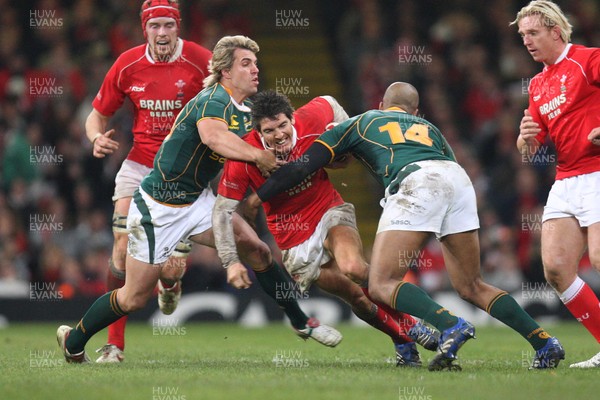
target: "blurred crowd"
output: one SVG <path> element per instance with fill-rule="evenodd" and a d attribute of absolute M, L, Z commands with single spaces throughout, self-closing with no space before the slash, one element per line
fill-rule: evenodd
<path fill-rule="evenodd" d="M 119 152 L 103 160 L 93 158 L 89 141 L 85 135 L 84 124 L 92 103 L 106 73 L 116 58 L 124 51 L 144 42 L 139 15 L 141 0 L 44 0 L 19 2 L 0 0 L 1 20 L 5 30 L 0 41 L 0 297 L 29 295 L 30 282 L 51 282 L 66 296 L 75 295 L 96 296 L 105 292 L 105 278 L 113 241 L 111 225 L 114 178 L 131 145 L 131 109 L 128 103 L 110 120 L 118 133 Z M 234 33 L 250 34 L 250 23 L 233 1 L 211 0 L 199 2 L 183 1 L 181 5 L 183 23 L 181 37 L 195 41 L 210 49 L 224 35 Z M 187 265 L 202 267 L 203 274 L 190 273 L 186 281 L 202 288 L 224 286 L 224 272 L 214 252 L 196 246 Z"/>
<path fill-rule="evenodd" d="M 106 71 L 123 51 L 144 42 L 138 16 L 140 1 L 105 0 L 45 0 L 18 2 L 0 0 L 3 34 L 0 38 L 0 297 L 28 293 L 30 282 L 57 282 L 67 293 L 95 296 L 102 293 L 112 244 L 111 221 L 114 178 L 130 146 L 131 111 L 125 107 L 110 121 L 120 135 L 116 139 L 121 143 L 119 153 L 102 160 L 93 159 L 83 124 Z M 481 226 L 482 267 L 488 281 L 506 290 L 520 289 L 523 281 L 543 282 L 540 254 L 541 211 L 554 176 L 554 158 L 551 145 L 546 145 L 538 158 L 523 158 L 515 148 L 519 122 L 527 102 L 527 82 L 541 69 L 523 48 L 516 27 L 508 25 L 525 1 L 425 0 L 416 1 L 356 0 L 327 2 L 322 5 L 324 34 L 329 36 L 346 93 L 341 101 L 352 115 L 377 106 L 386 87 L 395 80 L 410 81 L 421 93 L 420 115 L 440 127 L 475 184 L 478 195 Z M 233 33 L 252 34 L 251 23 L 241 1 L 209 0 L 205 1 L 181 1 L 183 23 L 181 36 L 211 49 L 221 36 Z M 572 42 L 600 46 L 600 5 L 594 0 L 559 1 L 575 28 Z M 198 288 L 224 287 L 224 275 L 214 252 L 195 246 L 189 261 L 190 278 Z M 428 291 L 448 289 L 439 248 L 433 239 L 414 268 L 415 275 Z M 586 259 L 582 260 L 582 273 L 596 278 L 589 281 L 598 290 L 600 284 Z"/>

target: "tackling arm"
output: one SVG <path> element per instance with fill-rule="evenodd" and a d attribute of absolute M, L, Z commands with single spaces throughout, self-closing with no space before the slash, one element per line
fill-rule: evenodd
<path fill-rule="evenodd" d="M 222 121 L 210 118 L 206 118 L 201 120 L 197 123 L 197 127 L 201 140 L 205 144 L 211 149 L 226 158 L 236 160 L 255 163 L 262 173 L 269 172 L 275 169 L 277 165 L 275 156 L 269 151 L 265 150 L 261 150 L 247 143 L 235 134 L 227 129 L 227 125 Z"/>
<path fill-rule="evenodd" d="M 319 142 L 314 142 L 308 149 L 300 159 L 291 163 L 286 164 L 277 170 L 256 192 L 258 198 L 263 202 L 267 201 L 277 194 L 295 186 L 311 173 L 323 167 L 332 161 L 332 153 L 330 149 Z"/>

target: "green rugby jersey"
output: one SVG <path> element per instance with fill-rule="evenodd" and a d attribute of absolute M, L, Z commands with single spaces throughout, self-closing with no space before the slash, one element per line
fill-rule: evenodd
<path fill-rule="evenodd" d="M 418 161 L 429 160 L 447 160 L 456 161 L 453 153 L 449 145 L 437 127 L 424 119 L 407 113 L 395 107 L 385 110 L 372 110 L 352 118 L 325 132 L 316 140 L 331 150 L 333 156 L 349 152 L 364 163 L 374 176 L 386 187 L 396 178 L 400 170 L 408 164 Z"/>
<path fill-rule="evenodd" d="M 241 105 L 236 103 L 224 87 L 217 83 L 199 92 L 193 99 L 188 102 L 178 115 L 173 125 L 170 133 L 165 139 L 155 157 L 152 171 L 142 180 L 141 188 L 154 199 L 159 202 L 172 205 L 184 205 L 193 203 L 223 167 L 225 158 L 212 150 L 202 142 L 197 127 L 199 121 L 206 118 L 221 120 L 227 123 L 229 131 L 236 133 L 240 137 L 246 134 L 251 129 L 250 102 L 245 100 Z"/>

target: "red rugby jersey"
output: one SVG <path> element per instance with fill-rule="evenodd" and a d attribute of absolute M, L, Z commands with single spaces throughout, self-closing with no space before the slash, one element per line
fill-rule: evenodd
<path fill-rule="evenodd" d="M 600 126 L 600 48 L 589 48 L 579 45 L 569 45 L 565 54 L 561 55 L 555 64 L 547 66 L 531 80 L 529 88 L 529 110 L 535 121 L 539 123 L 542 130 L 536 139 L 543 144 L 548 133 L 554 143 L 557 151 L 557 180 L 579 175 L 600 171 L 600 146 L 593 145 L 587 138 L 592 129 Z"/>
<path fill-rule="evenodd" d="M 168 135 L 177 114 L 203 87 L 202 81 L 208 74 L 208 65 L 212 52 L 193 42 L 179 39 L 178 49 L 169 62 L 161 63 L 156 62 L 150 57 L 146 44 L 135 47 L 123 53 L 115 62 L 108 72 L 99 91 L 91 105 L 104 116 L 112 116 L 122 105 L 127 96 L 132 102 L 134 107 L 133 136 L 133 146 L 126 158 L 152 168 L 154 157 L 164 139 Z"/>
<path fill-rule="evenodd" d="M 335 206 L 342 204 L 343 200 L 330 181 L 325 170 L 321 169 L 305 178 L 301 183 L 285 192 L 279 194 L 263 205 L 267 219 L 268 227 L 280 249 L 286 250 L 304 242 L 312 235 L 325 212 Z M 288 161 L 293 161 L 302 155 L 320 134 L 324 131 L 327 124 L 333 121 L 333 111 L 329 103 L 324 98 L 315 98 L 294 113 L 297 142 Z M 227 159 L 218 189 L 219 194 L 225 197 L 242 201 L 245 196 L 248 186 L 255 190 L 266 181 L 255 164 L 231 160 Z M 254 130 L 244 137 L 245 141 L 258 148 L 264 148 L 260 139 L 260 134 Z"/>

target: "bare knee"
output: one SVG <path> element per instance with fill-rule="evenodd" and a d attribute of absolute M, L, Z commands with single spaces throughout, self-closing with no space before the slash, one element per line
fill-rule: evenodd
<path fill-rule="evenodd" d="M 245 240 L 241 239 L 239 243 L 241 249 L 240 254 L 241 260 L 250 265 L 253 270 L 258 271 L 262 271 L 269 267 L 272 262 L 271 252 L 268 246 L 263 242 L 259 240 Z"/>
<path fill-rule="evenodd" d="M 559 260 L 554 260 L 550 262 L 544 262 L 544 275 L 547 282 L 556 290 L 560 292 L 565 291 L 575 278 L 577 267 L 575 266 L 569 266 Z"/>
<path fill-rule="evenodd" d="M 544 275 L 545 279 L 552 287 L 556 289 L 560 286 L 561 278 L 559 271 L 552 269 L 544 268 Z"/>
<path fill-rule="evenodd" d="M 162 268 L 161 267 L 160 277 L 162 280 L 167 281 L 174 283 L 180 279 L 184 275 L 186 268 L 186 264 L 187 260 L 186 257 L 179 257 L 171 256 L 164 264 Z"/>
<path fill-rule="evenodd" d="M 590 261 L 592 265 L 596 270 L 596 271 L 600 272 L 600 247 L 589 248 L 589 255 Z"/>
<path fill-rule="evenodd" d="M 123 288 L 119 289 L 118 298 L 118 304 L 122 311 L 128 314 L 144 308 L 147 303 L 151 293 L 147 294 L 141 293 L 133 294 L 129 293 L 126 289 Z"/>
<path fill-rule="evenodd" d="M 376 281 L 371 281 L 370 279 L 368 290 L 369 296 L 373 301 L 378 303 L 389 304 L 393 292 L 390 288 L 388 283 L 379 283 Z"/>

